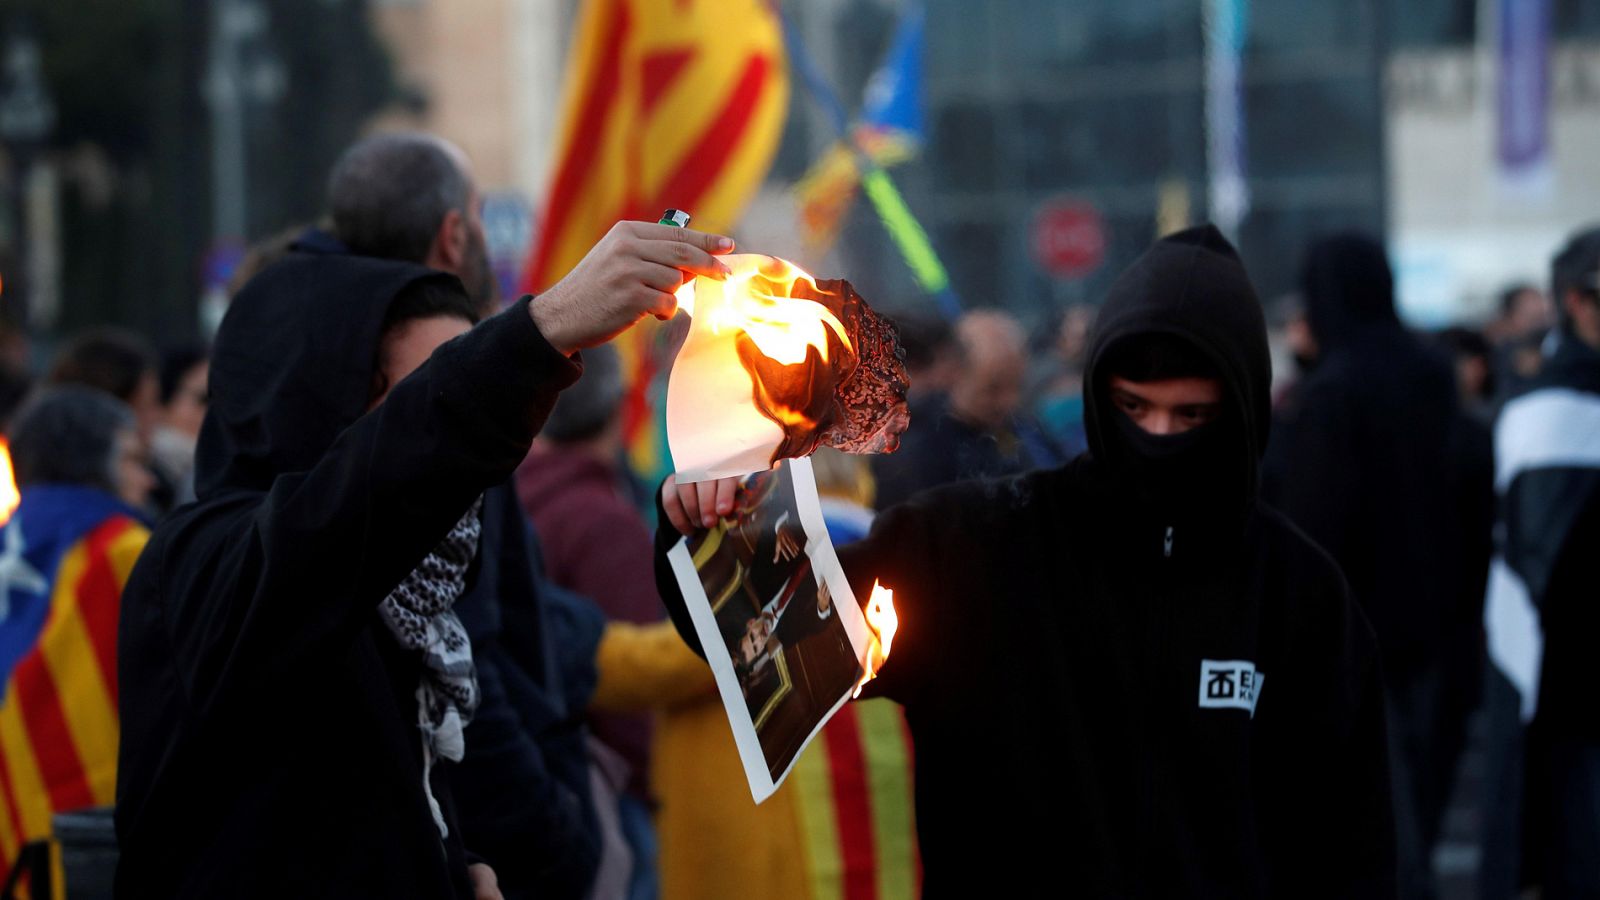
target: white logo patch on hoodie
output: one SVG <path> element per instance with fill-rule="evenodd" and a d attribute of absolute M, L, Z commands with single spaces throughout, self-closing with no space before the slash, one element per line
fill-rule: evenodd
<path fill-rule="evenodd" d="M 1242 660 L 1203 660 L 1201 664 L 1199 687 L 1199 707 L 1204 708 L 1232 708 L 1246 710 L 1253 717 L 1265 676 L 1257 671 L 1254 662 Z"/>

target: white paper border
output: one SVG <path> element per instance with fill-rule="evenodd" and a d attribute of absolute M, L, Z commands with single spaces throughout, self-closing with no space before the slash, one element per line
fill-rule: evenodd
<path fill-rule="evenodd" d="M 775 792 L 820 730 L 849 698 L 854 688 L 845 691 L 814 726 L 777 779 L 773 779 L 730 658 L 718 649 L 725 645 L 686 540 L 682 539 L 669 551 L 668 558 L 718 688 L 755 803 L 761 803 Z M 825 527 L 810 458 L 787 459 L 803 531 L 807 537 L 805 551 L 811 560 L 814 575 L 827 584 L 859 665 L 864 663 L 871 638 L 865 618 L 842 569 Z"/>

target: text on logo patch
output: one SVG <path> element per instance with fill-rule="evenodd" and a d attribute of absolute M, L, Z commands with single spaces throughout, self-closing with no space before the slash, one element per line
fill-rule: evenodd
<path fill-rule="evenodd" d="M 1248 711 L 1252 719 L 1265 676 L 1257 671 L 1253 662 L 1242 660 L 1202 660 L 1199 687 L 1199 706 L 1203 708 L 1234 708 Z"/>

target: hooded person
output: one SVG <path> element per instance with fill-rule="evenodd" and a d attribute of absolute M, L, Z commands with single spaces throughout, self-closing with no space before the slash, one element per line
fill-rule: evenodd
<path fill-rule="evenodd" d="M 1320 353 L 1318 366 L 1297 389 L 1297 403 L 1279 422 L 1270 456 L 1276 473 L 1268 499 L 1331 554 L 1348 577 L 1354 597 L 1372 622 L 1383 656 L 1394 758 L 1402 895 L 1432 896 L 1431 850 L 1438 837 L 1465 737 L 1467 718 L 1479 699 L 1482 676 L 1482 605 L 1489 564 L 1494 510 L 1492 452 L 1488 430 L 1469 419 L 1460 404 L 1450 364 L 1405 329 L 1396 313 L 1392 274 L 1382 244 L 1356 233 L 1319 240 L 1308 249 L 1301 276 L 1310 326 Z"/>
<path fill-rule="evenodd" d="M 1238 256 L 1218 231 L 1207 225 L 1160 240 L 1119 278 L 1103 307 L 1089 353 L 1084 386 L 1089 453 L 1057 469 L 934 489 L 880 514 L 867 538 L 838 551 L 859 602 L 875 579 L 893 590 L 900 625 L 891 656 L 864 692 L 903 703 L 914 747 L 916 815 L 928 896 L 1056 892 L 1092 897 L 1267 896 L 1385 897 L 1394 894 L 1392 834 L 1379 663 L 1374 640 L 1333 561 L 1256 495 L 1257 466 L 1268 429 L 1270 368 L 1262 312 Z M 707 505 L 721 502 L 721 483 L 701 496 L 668 483 L 662 494 L 663 513 L 680 531 L 703 523 Z M 669 571 L 658 566 L 658 584 L 687 642 L 694 634 Z M 677 537 L 668 526 L 657 536 L 663 552 Z"/>
<path fill-rule="evenodd" d="M 118 647 L 122 733 L 117 790 L 118 897 L 342 896 L 401 898 L 500 897 L 493 872 L 467 853 L 447 771 L 473 741 L 475 716 L 497 688 L 470 649 L 456 604 L 499 572 L 485 556 L 488 535 L 505 524 L 485 495 L 508 481 L 561 390 L 580 375 L 575 352 L 613 337 L 645 315 L 670 316 L 683 269 L 715 277 L 726 271 L 708 254 L 731 249 L 731 240 L 664 226 L 620 222 L 560 283 L 472 327 L 478 307 L 455 277 L 415 263 L 334 253 L 296 252 L 259 275 L 236 297 L 217 335 L 211 373 L 212 401 L 198 442 L 196 500 L 160 524 L 125 591 Z M 524 847 L 526 857 L 543 860 L 548 848 Z M 525 616 L 505 629 L 539 628 Z M 520 516 L 508 491 L 501 509 Z M 519 558 L 528 548 L 503 544 Z"/>

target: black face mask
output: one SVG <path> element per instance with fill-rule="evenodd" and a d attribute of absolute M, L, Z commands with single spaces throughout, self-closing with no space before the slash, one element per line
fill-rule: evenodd
<path fill-rule="evenodd" d="M 1244 449 L 1228 439 L 1235 431 L 1226 420 L 1212 422 L 1177 434 L 1158 435 L 1145 431 L 1120 410 L 1113 410 L 1112 417 L 1116 424 L 1116 440 L 1120 447 L 1118 464 L 1125 486 L 1142 502 L 1158 509 L 1191 517 L 1220 511 L 1228 503 L 1224 491 L 1238 492 L 1236 480 L 1230 477 L 1239 461 L 1237 457 Z"/>

